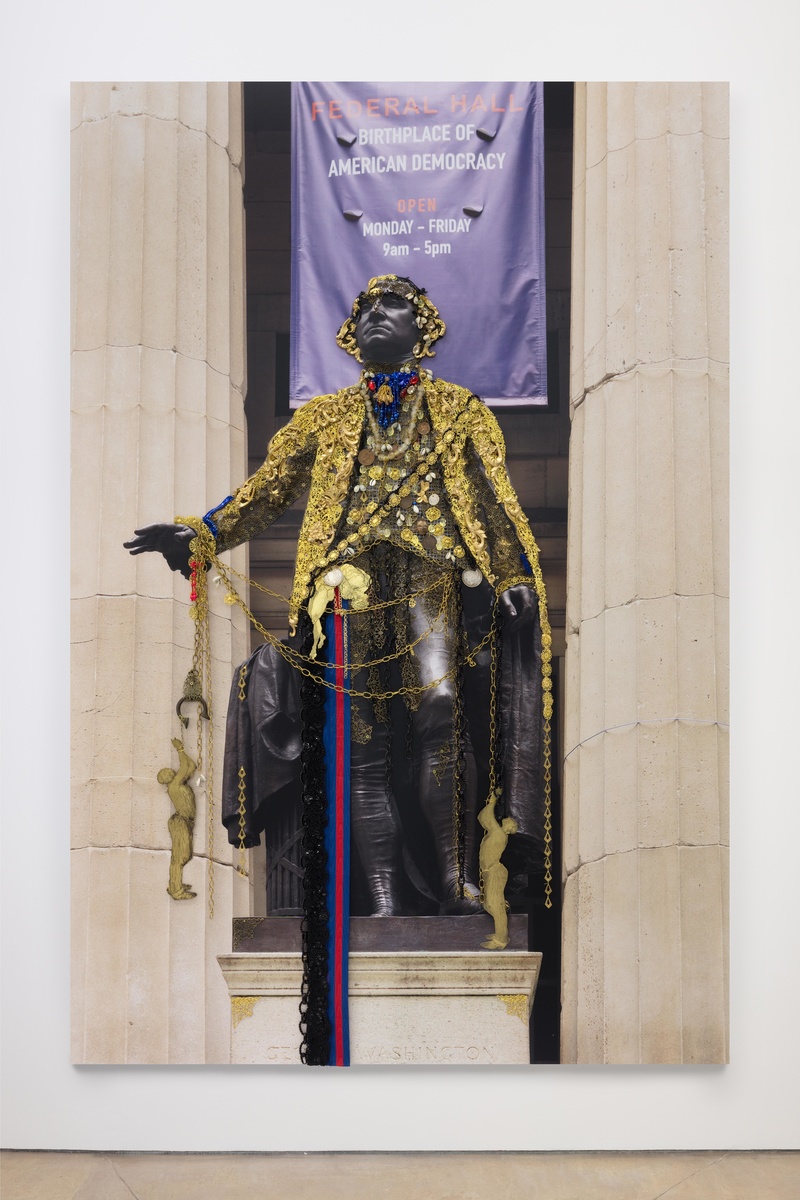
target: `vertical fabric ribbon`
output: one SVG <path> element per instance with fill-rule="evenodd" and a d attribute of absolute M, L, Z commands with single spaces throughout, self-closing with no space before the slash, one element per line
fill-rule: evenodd
<path fill-rule="evenodd" d="M 349 1039 L 348 982 L 350 863 L 350 737 L 351 701 L 347 691 L 325 688 L 324 734 L 325 788 L 327 807 L 327 820 L 325 838 L 328 868 L 327 901 L 329 920 L 328 931 L 328 1013 L 331 1025 L 330 1065 L 348 1066 L 350 1062 Z M 346 610 L 350 602 L 342 599 L 338 586 L 334 598 L 334 612 L 326 614 L 326 638 L 332 663 L 325 668 L 325 680 L 341 689 L 349 687 L 350 681 Z"/>

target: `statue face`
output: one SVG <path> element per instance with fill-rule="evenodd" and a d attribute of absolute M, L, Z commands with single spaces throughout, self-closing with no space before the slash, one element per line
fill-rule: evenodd
<path fill-rule="evenodd" d="M 414 346 L 419 338 L 419 330 L 415 323 L 415 308 L 411 302 L 392 292 L 386 292 L 371 302 L 364 301 L 357 323 L 356 340 L 366 361 L 385 363 L 399 363 L 411 357 Z"/>

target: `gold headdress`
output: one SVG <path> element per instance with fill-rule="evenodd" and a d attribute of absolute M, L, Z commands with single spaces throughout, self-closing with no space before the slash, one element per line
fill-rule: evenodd
<path fill-rule="evenodd" d="M 390 274 L 371 278 L 366 289 L 355 298 L 350 315 L 338 331 L 336 338 L 337 344 L 359 362 L 363 360 L 356 338 L 357 323 L 361 312 L 362 305 L 387 292 L 393 292 L 410 301 L 416 309 L 416 324 L 420 331 L 419 339 L 413 350 L 414 357 L 420 359 L 426 356 L 434 356 L 433 344 L 446 333 L 446 326 L 436 307 L 427 296 L 424 288 L 420 288 L 407 278 Z"/>

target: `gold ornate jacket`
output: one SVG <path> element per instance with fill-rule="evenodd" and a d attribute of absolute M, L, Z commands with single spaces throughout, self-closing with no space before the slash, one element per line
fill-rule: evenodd
<path fill-rule="evenodd" d="M 546 627 L 546 600 L 536 541 L 506 472 L 504 439 L 495 416 L 471 391 L 423 372 L 425 410 L 431 427 L 426 446 L 404 470 L 390 473 L 400 477 L 389 488 L 385 504 L 366 507 L 354 495 L 354 468 L 367 431 L 367 402 L 359 384 L 308 401 L 271 440 L 265 462 L 229 499 L 206 517 L 221 553 L 261 533 L 310 487 L 309 497 L 299 539 L 289 618 L 292 629 L 319 572 L 360 553 L 381 523 L 400 513 L 401 500 L 427 476 L 441 481 L 446 507 L 465 549 L 498 593 L 524 577 L 536 587 L 540 611 Z M 410 529 L 402 534 L 409 551 L 426 556 L 426 549 Z"/>

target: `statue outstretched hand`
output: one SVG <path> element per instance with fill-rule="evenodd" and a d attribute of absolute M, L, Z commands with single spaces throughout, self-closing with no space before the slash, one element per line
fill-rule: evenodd
<path fill-rule="evenodd" d="M 533 622 L 538 604 L 537 597 L 531 579 L 531 585 L 520 583 L 508 588 L 499 597 L 499 607 L 507 627 L 513 625 L 518 628 L 522 628 Z"/>
<path fill-rule="evenodd" d="M 190 542 L 195 536 L 195 531 L 186 525 L 165 523 L 157 523 L 135 530 L 133 539 L 122 544 L 133 555 L 149 552 L 158 552 L 162 554 L 171 570 L 180 572 L 188 580 L 191 575 L 189 566 L 190 554 Z"/>

